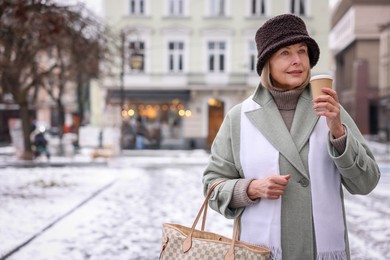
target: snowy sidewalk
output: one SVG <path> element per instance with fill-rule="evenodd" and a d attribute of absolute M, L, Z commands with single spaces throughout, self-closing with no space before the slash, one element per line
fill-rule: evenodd
<path fill-rule="evenodd" d="M 203 170 L 207 162 L 208 154 L 203 151 L 165 151 L 161 153 L 154 151 L 145 151 L 135 154 L 131 151 L 127 155 L 108 160 L 107 164 L 76 167 L 71 164 L 63 167 L 44 167 L 24 168 L 6 167 L 0 170 L 0 242 L 0 260 L 9 252 L 21 245 L 25 245 L 5 259 L 16 260 L 32 259 L 37 260 L 76 260 L 93 259 L 97 260 L 126 259 L 157 259 L 161 246 L 161 227 L 164 222 L 178 223 L 190 226 L 203 200 L 201 179 Z M 376 189 L 369 196 L 352 196 L 346 192 L 346 209 L 352 256 L 352 260 L 377 260 L 390 259 L 390 171 L 390 164 L 381 162 L 382 177 Z M 210 209 L 206 229 L 230 237 L 232 230 L 232 221 L 225 219 Z"/>
<path fill-rule="evenodd" d="M 112 161 L 108 167 L 99 167 L 81 168 L 67 167 L 56 169 L 50 168 L 16 169 L 8 168 L 0 172 L 0 178 L 8 180 L 0 185 L 1 204 L 5 206 L 1 208 L 0 240 L 7 242 L 0 244 L 0 256 L 29 240 L 31 236 L 38 235 L 31 242 L 6 259 L 151 259 L 155 259 L 161 247 L 161 227 L 163 222 L 175 222 L 190 225 L 203 198 L 202 194 L 201 177 L 207 155 L 200 156 L 195 152 L 191 158 L 184 159 L 179 155 L 175 156 L 147 157 L 140 156 L 136 158 L 123 157 Z M 217 230 L 225 230 L 230 237 L 230 222 L 212 211 L 209 219 Z M 97 190 L 103 190 L 79 208 L 80 203 L 94 194 Z M 58 222 L 56 221 L 69 211 L 73 211 Z"/>

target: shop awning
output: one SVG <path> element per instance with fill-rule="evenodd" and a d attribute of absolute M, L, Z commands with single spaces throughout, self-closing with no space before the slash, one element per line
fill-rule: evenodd
<path fill-rule="evenodd" d="M 190 90 L 125 90 L 122 92 L 121 90 L 109 90 L 107 96 L 107 103 L 112 104 L 119 103 L 121 99 L 122 93 L 123 93 L 123 97 L 125 101 L 140 102 L 165 102 L 169 103 L 174 99 L 179 99 L 181 102 L 190 100 Z"/>

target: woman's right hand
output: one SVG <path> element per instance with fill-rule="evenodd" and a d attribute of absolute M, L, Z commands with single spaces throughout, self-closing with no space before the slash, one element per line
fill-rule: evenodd
<path fill-rule="evenodd" d="M 258 179 L 251 181 L 248 187 L 247 192 L 249 199 L 255 200 L 259 198 L 270 199 L 278 199 L 283 194 L 286 187 L 291 176 L 292 175 L 274 175 L 276 176 L 271 176 L 264 179 Z"/>

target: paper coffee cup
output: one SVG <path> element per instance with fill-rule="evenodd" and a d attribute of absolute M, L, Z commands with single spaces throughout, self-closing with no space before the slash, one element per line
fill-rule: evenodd
<path fill-rule="evenodd" d="M 320 90 L 323 88 L 332 88 L 333 82 L 333 77 L 329 75 L 325 75 L 324 74 L 320 75 L 316 75 L 312 77 L 311 78 L 310 80 L 311 88 L 313 99 L 319 96 L 325 94 Z"/>

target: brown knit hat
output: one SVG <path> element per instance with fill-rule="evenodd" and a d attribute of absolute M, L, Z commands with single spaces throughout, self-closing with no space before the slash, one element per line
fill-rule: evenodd
<path fill-rule="evenodd" d="M 270 19 L 261 26 L 256 32 L 255 39 L 258 51 L 257 72 L 260 76 L 263 68 L 268 59 L 278 50 L 283 47 L 302 42 L 307 44 L 310 62 L 310 66 L 314 67 L 318 61 L 320 53 L 319 47 L 315 40 L 309 36 L 304 22 L 300 17 L 290 14 L 283 14 Z"/>

